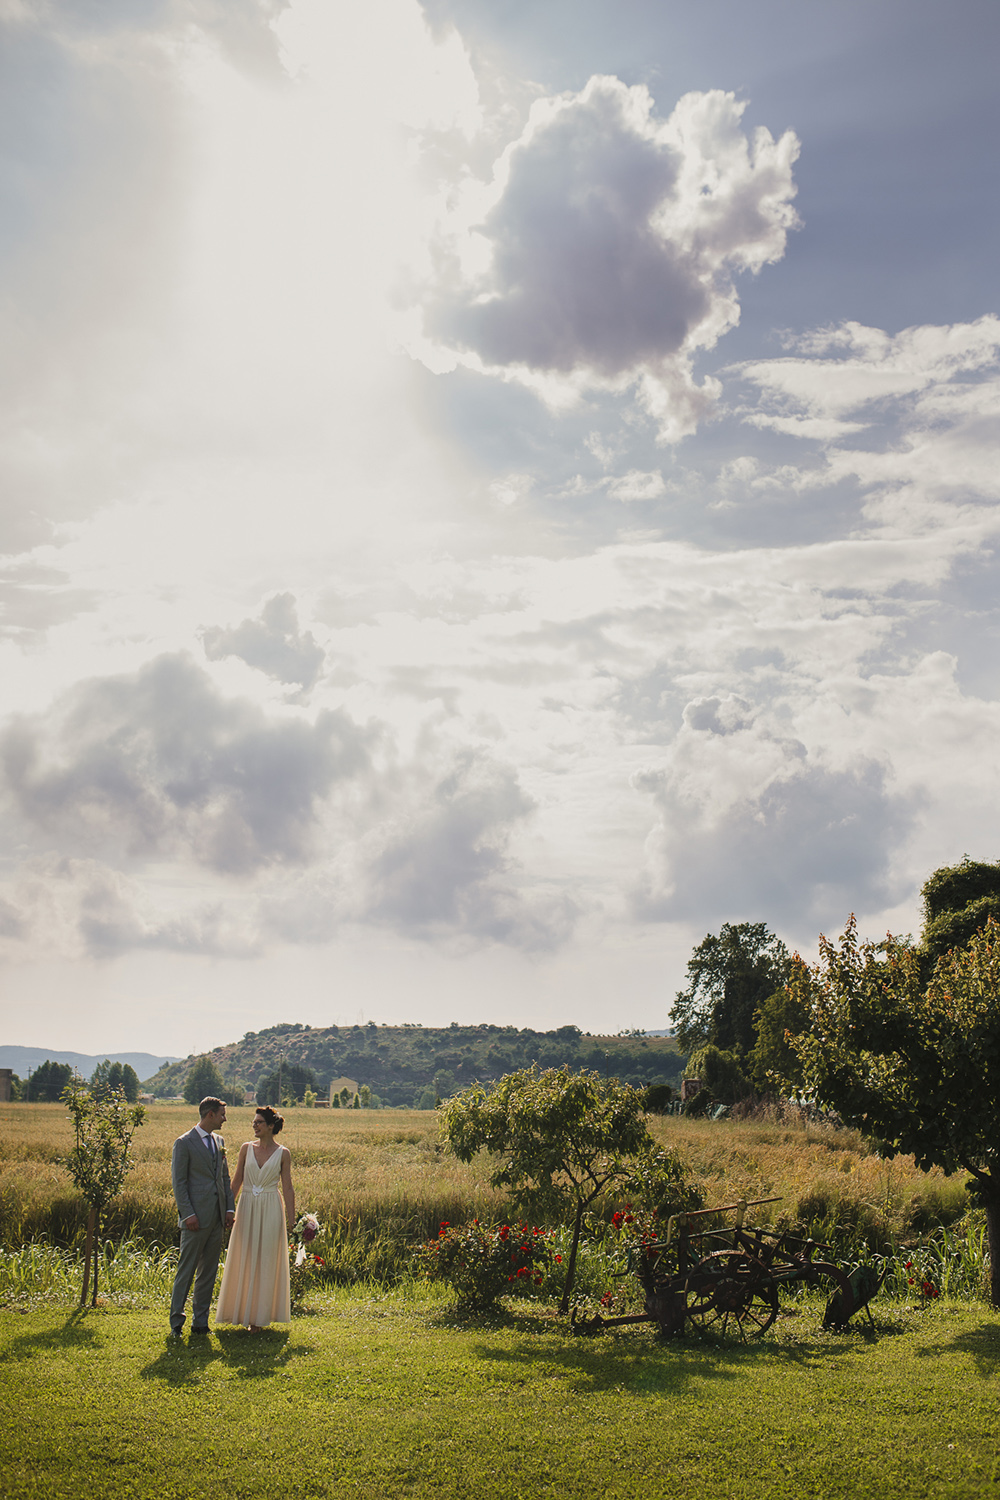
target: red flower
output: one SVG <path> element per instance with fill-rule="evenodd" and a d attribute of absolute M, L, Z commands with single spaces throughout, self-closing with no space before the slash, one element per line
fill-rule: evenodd
<path fill-rule="evenodd" d="M 619 1227 L 622 1221 L 623 1216 L 621 1212 L 616 1211 L 613 1216 L 612 1221 L 615 1228 Z"/>
<path fill-rule="evenodd" d="M 560 1263 L 562 1262 L 562 1257 L 560 1254 L 556 1254 L 554 1257 L 555 1262 Z"/>
<path fill-rule="evenodd" d="M 323 1258 L 316 1256 L 314 1259 L 316 1264 L 321 1266 L 325 1266 L 325 1261 Z"/>
<path fill-rule="evenodd" d="M 505 1241 L 509 1238 L 509 1226 L 503 1225 L 499 1231 L 499 1238 Z"/>

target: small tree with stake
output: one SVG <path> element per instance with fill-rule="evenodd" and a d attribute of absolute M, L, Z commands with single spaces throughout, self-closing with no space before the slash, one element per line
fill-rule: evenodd
<path fill-rule="evenodd" d="M 567 1069 L 538 1070 L 534 1067 L 504 1075 L 490 1092 L 478 1083 L 466 1089 L 442 1106 L 441 1132 L 458 1159 L 468 1163 L 481 1149 L 492 1153 L 497 1163 L 490 1177 L 493 1185 L 509 1189 L 522 1207 L 533 1212 L 573 1210 L 573 1238 L 560 1312 L 568 1311 L 584 1212 L 606 1187 L 628 1175 L 637 1156 L 651 1150 L 654 1144 L 644 1124 L 644 1092 L 593 1072 L 570 1073 Z"/>
<path fill-rule="evenodd" d="M 131 1142 L 145 1115 L 143 1105 L 129 1104 L 122 1092 L 97 1096 L 77 1083 L 70 1083 L 61 1095 L 74 1122 L 75 1144 L 64 1162 L 74 1182 L 88 1203 L 84 1275 L 80 1306 L 86 1306 L 93 1268 L 91 1305 L 96 1306 L 98 1287 L 97 1251 L 100 1218 L 107 1205 L 116 1197 L 133 1165 L 129 1158 Z"/>
<path fill-rule="evenodd" d="M 838 945 L 820 939 L 820 963 L 812 971 L 798 959 L 788 990 L 809 1016 L 809 1029 L 791 1039 L 802 1063 L 806 1089 L 875 1141 L 883 1155 L 912 1154 L 922 1170 L 937 1165 L 949 1173 L 963 1167 L 971 1176 L 970 1189 L 985 1209 L 990 1253 L 990 1288 L 993 1305 L 1000 1307 L 1000 926 L 991 919 L 963 947 L 938 958 L 927 981 L 922 952 L 908 941 L 889 936 L 881 943 L 858 943 L 853 916 Z"/>

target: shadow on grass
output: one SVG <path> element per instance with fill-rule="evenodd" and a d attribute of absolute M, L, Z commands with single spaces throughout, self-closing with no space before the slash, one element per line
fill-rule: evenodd
<path fill-rule="evenodd" d="M 978 1374 L 985 1379 L 1000 1373 L 1000 1323 L 992 1323 L 958 1333 L 952 1339 L 943 1339 L 933 1344 L 928 1344 L 914 1351 L 917 1358 L 939 1357 L 955 1350 L 971 1354 Z"/>
<path fill-rule="evenodd" d="M 182 1340 L 170 1339 L 162 1354 L 139 1372 L 144 1379 L 161 1381 L 169 1385 L 184 1386 L 200 1376 L 214 1362 L 220 1360 L 233 1371 L 238 1379 L 249 1380 L 269 1378 L 293 1360 L 313 1354 L 316 1347 L 297 1343 L 294 1347 L 289 1344 L 290 1332 L 285 1329 L 267 1329 L 254 1335 L 243 1329 L 214 1330 L 212 1335 Z"/>
<path fill-rule="evenodd" d="M 93 1324 L 87 1327 L 88 1310 L 77 1308 L 61 1326 L 40 1333 L 26 1334 L 12 1340 L 0 1357 L 0 1363 L 31 1358 L 40 1353 L 59 1351 L 91 1350 L 98 1346 L 100 1341 L 97 1329 Z"/>
<path fill-rule="evenodd" d="M 857 1348 L 877 1342 L 877 1333 L 868 1327 L 853 1326 L 843 1332 L 824 1332 L 810 1325 L 779 1327 L 761 1339 L 741 1340 L 687 1328 L 683 1337 L 666 1340 L 649 1324 L 613 1329 L 589 1336 L 573 1335 L 567 1321 L 548 1308 L 497 1308 L 487 1312 L 464 1312 L 453 1306 L 437 1313 L 434 1323 L 482 1336 L 474 1343 L 475 1354 L 486 1363 L 505 1368 L 510 1383 L 526 1383 L 540 1364 L 560 1367 L 578 1393 L 621 1388 L 643 1395 L 677 1394 L 694 1378 L 730 1381 L 758 1367 L 817 1367 L 839 1361 Z"/>

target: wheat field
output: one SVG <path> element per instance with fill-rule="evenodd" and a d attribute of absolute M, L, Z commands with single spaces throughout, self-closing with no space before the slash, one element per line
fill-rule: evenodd
<path fill-rule="evenodd" d="M 959 1218 L 966 1208 L 963 1176 L 919 1172 L 911 1158 L 881 1159 L 856 1132 L 792 1120 L 709 1121 L 653 1117 L 648 1124 L 656 1140 L 679 1150 L 688 1176 L 711 1206 L 746 1198 L 781 1198 L 756 1210 L 756 1222 L 799 1224 L 819 1238 L 855 1238 L 871 1244 L 902 1241 Z M 281 1139 L 291 1150 L 298 1208 L 316 1212 L 335 1246 L 357 1258 L 363 1241 L 367 1269 L 397 1259 L 401 1247 L 432 1236 L 443 1219 L 457 1224 L 475 1216 L 486 1219 L 505 1213 L 505 1200 L 488 1182 L 489 1162 L 462 1165 L 441 1145 L 434 1111 L 321 1111 L 289 1109 Z M 72 1143 L 69 1116 L 62 1105 L 0 1104 L 0 1243 L 10 1248 L 40 1238 L 67 1246 L 77 1243 L 85 1222 L 84 1205 L 60 1162 Z M 106 1235 L 168 1246 L 175 1239 L 176 1215 L 169 1181 L 172 1141 L 195 1123 L 196 1111 L 182 1106 L 151 1106 L 134 1140 L 135 1167 L 105 1222 Z M 231 1108 L 225 1134 L 230 1163 L 234 1167 L 240 1142 L 251 1138 L 252 1108 Z"/>

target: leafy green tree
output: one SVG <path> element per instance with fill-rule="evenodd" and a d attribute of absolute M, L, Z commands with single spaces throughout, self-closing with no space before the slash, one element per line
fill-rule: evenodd
<path fill-rule="evenodd" d="M 713 1044 L 706 1044 L 691 1056 L 688 1068 L 689 1076 L 701 1079 L 717 1100 L 729 1104 L 745 1098 L 750 1092 L 750 1085 L 735 1053 L 721 1049 Z"/>
<path fill-rule="evenodd" d="M 73 1079 L 73 1067 L 46 1059 L 31 1075 L 25 1084 L 25 1092 L 28 1102 L 57 1102 L 62 1096 L 63 1092 Z"/>
<path fill-rule="evenodd" d="M 210 1055 L 205 1054 L 197 1058 L 187 1074 L 183 1089 L 183 1096 L 186 1103 L 196 1105 L 204 1097 L 224 1097 L 224 1081 L 220 1072 Z"/>
<path fill-rule="evenodd" d="M 953 948 L 966 946 L 975 932 L 981 929 L 990 917 L 1000 922 L 1000 864 L 971 861 L 966 856 L 959 864 L 940 868 L 934 871 L 922 888 L 924 919 L 922 943 L 930 964 Z"/>
<path fill-rule="evenodd" d="M 786 946 L 762 923 L 746 923 L 724 924 L 718 935 L 708 934 L 695 949 L 687 966 L 688 988 L 677 993 L 671 1016 L 682 1052 L 689 1053 L 708 1043 L 746 1058 L 756 1043 L 755 1015 L 761 1002 L 786 982 L 790 969 L 790 957 Z"/>
<path fill-rule="evenodd" d="M 561 1309 L 567 1311 L 574 1278 L 583 1215 L 588 1206 L 610 1185 L 626 1177 L 636 1158 L 655 1147 L 643 1121 L 644 1091 L 594 1073 L 552 1069 L 540 1072 L 534 1067 L 503 1076 L 489 1093 L 481 1084 L 471 1085 L 442 1106 L 441 1132 L 457 1158 L 468 1163 L 483 1149 L 497 1160 L 490 1179 L 493 1185 L 510 1190 L 516 1205 L 532 1213 L 573 1211 L 573 1237 Z"/>
<path fill-rule="evenodd" d="M 360 1104 L 362 1108 L 368 1109 L 372 1107 L 372 1093 L 370 1087 L 366 1084 L 362 1084 L 359 1091 L 360 1099 Z"/>
<path fill-rule="evenodd" d="M 86 1234 L 84 1274 L 80 1306 L 86 1306 L 92 1266 L 92 1305 L 96 1305 L 98 1290 L 98 1264 L 97 1255 L 100 1219 L 109 1202 L 116 1197 L 134 1164 L 129 1158 L 131 1142 L 145 1115 L 144 1106 L 129 1103 L 121 1092 L 98 1096 L 78 1084 L 70 1083 L 61 1096 L 68 1107 L 74 1124 L 75 1144 L 65 1160 L 65 1165 L 75 1185 L 87 1201 L 89 1209 Z"/>
<path fill-rule="evenodd" d="M 122 1092 L 129 1103 L 137 1103 L 140 1088 L 138 1076 L 131 1066 L 117 1061 L 113 1063 L 106 1059 L 97 1065 L 91 1077 L 90 1086 L 93 1093 L 100 1097 L 110 1093 Z"/>
<path fill-rule="evenodd" d="M 859 943 L 853 917 L 837 946 L 821 938 L 819 964 L 811 969 L 797 959 L 789 987 L 812 1022 L 793 1042 L 802 1062 L 805 1084 L 819 1100 L 873 1140 L 884 1157 L 911 1153 L 924 1171 L 936 1165 L 950 1173 L 962 1167 L 970 1174 L 974 1193 L 985 1209 L 990 1251 L 991 1298 L 1000 1307 L 1000 925 L 990 920 L 966 945 L 937 959 L 929 981 L 925 983 L 920 952 L 911 942 L 890 936 L 880 943 Z"/>
<path fill-rule="evenodd" d="M 776 1089 L 784 1093 L 802 1092 L 804 1082 L 801 1061 L 790 1039 L 808 1029 L 811 1020 L 808 1011 L 797 994 L 783 987 L 761 1002 L 756 1013 L 757 1040 L 748 1060 L 753 1083 L 761 1093 Z"/>
<path fill-rule="evenodd" d="M 263 1077 L 258 1083 L 256 1098 L 257 1104 L 289 1107 L 304 1100 L 306 1093 L 316 1091 L 316 1077 L 313 1070 L 298 1064 L 282 1063 L 279 1067 Z"/>

